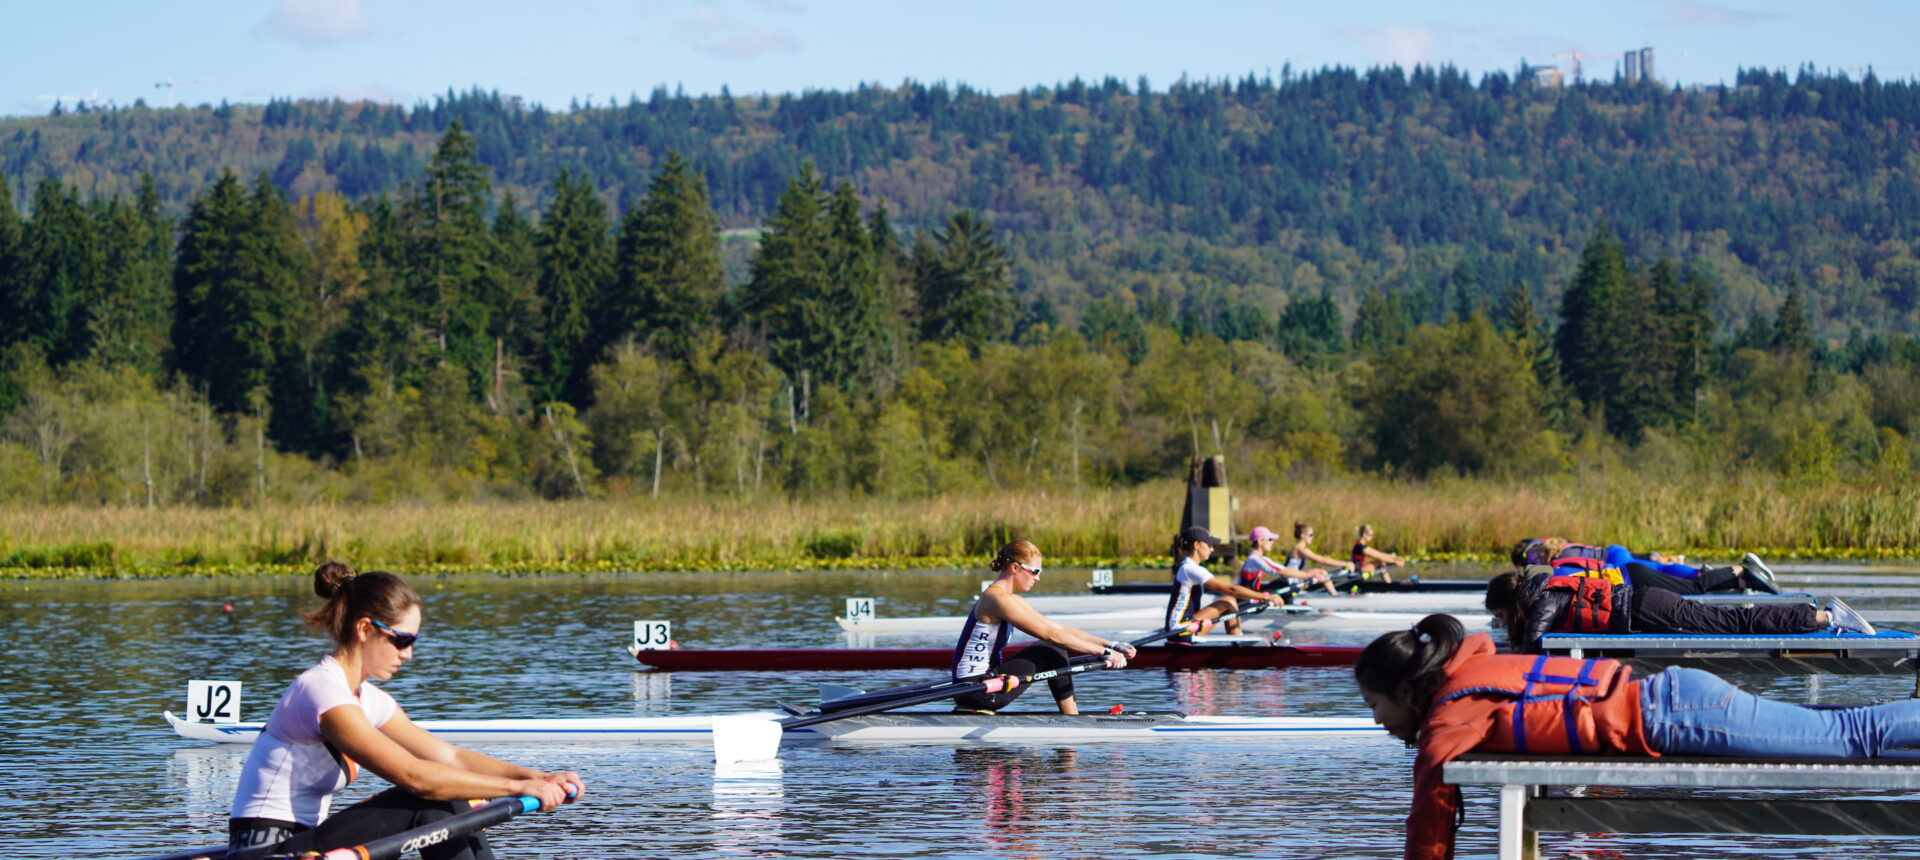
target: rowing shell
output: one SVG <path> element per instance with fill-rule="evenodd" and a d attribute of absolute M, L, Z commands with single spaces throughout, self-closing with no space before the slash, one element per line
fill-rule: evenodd
<path fill-rule="evenodd" d="M 1476 592 L 1347 594 L 1331 595 L 1320 592 L 1296 596 L 1295 603 L 1310 606 L 1341 611 L 1418 611 L 1441 612 L 1481 608 L 1484 602 L 1484 588 Z M 1167 589 L 1163 586 L 1157 594 L 1028 595 L 1025 599 L 1038 611 L 1048 614 L 1075 612 L 1090 613 L 1149 608 L 1165 611 L 1168 603 Z"/>
<path fill-rule="evenodd" d="M 597 744 L 711 742 L 713 716 L 649 718 L 577 718 L 445 720 L 420 720 L 417 725 L 454 743 L 487 743 L 564 742 Z M 252 743 L 260 732 L 263 722 L 219 724 L 183 720 L 169 712 L 162 714 L 180 737 L 223 743 Z M 775 720 L 783 715 L 774 712 L 756 712 L 744 715 Z"/>
<path fill-rule="evenodd" d="M 1410 627 L 1430 612 L 1323 611 L 1316 605 L 1284 606 L 1285 614 L 1242 618 L 1243 630 L 1261 630 L 1284 626 L 1288 631 L 1311 630 L 1342 630 L 1385 631 Z M 866 635 L 881 634 L 958 634 L 965 622 L 963 615 L 889 618 L 866 617 L 858 618 L 836 617 L 835 622 L 846 632 Z M 1155 609 L 1135 609 L 1093 614 L 1048 616 L 1053 620 L 1094 632 L 1129 633 L 1151 629 L 1160 623 L 1165 613 Z M 1489 615 L 1454 613 L 1464 626 L 1474 629 L 1487 626 L 1492 621 Z"/>
<path fill-rule="evenodd" d="M 1202 738 L 1269 739 L 1339 736 L 1384 735 L 1376 724 L 1365 718 L 1187 716 L 1178 712 L 1068 715 L 1042 713 L 993 715 L 895 712 L 852 717 L 789 730 L 789 739 L 824 738 L 853 742 L 899 742 L 1030 741 L 1071 742 L 1160 739 L 1174 737 Z M 712 743 L 714 716 L 660 718 L 549 719 L 450 721 L 421 721 L 419 725 L 448 740 L 460 742 L 683 743 Z M 167 712 L 164 716 L 182 738 L 239 744 L 253 743 L 262 723 L 218 725 L 184 721 Z M 776 720 L 783 715 L 759 711 L 745 716 Z"/>
<path fill-rule="evenodd" d="M 1381 727 L 1368 718 L 1189 716 L 1177 712 L 1063 715 L 1055 713 L 939 714 L 887 712 L 820 723 L 809 728 L 840 742 L 901 742 L 1151 740 L 1174 738 L 1297 739 L 1312 737 L 1386 736 Z"/>
<path fill-rule="evenodd" d="M 1488 584 L 1483 580 L 1419 580 L 1386 582 L 1375 580 L 1366 580 L 1338 585 L 1343 592 L 1356 591 L 1363 593 L 1435 593 L 1462 592 L 1483 594 Z M 1089 589 L 1096 594 L 1108 595 L 1153 593 L 1165 596 L 1167 589 L 1166 583 L 1122 583 L 1110 585 L 1090 585 Z"/>
<path fill-rule="evenodd" d="M 673 649 L 639 650 L 633 654 L 639 663 L 661 671 L 860 671 L 902 669 L 951 669 L 954 654 L 951 648 L 898 649 L 828 648 L 824 649 Z M 1128 668 L 1222 669 L 1259 669 L 1353 665 L 1362 649 L 1356 646 L 1303 646 L 1238 644 L 1230 645 L 1142 646 L 1128 662 Z M 1007 655 L 1017 655 L 1020 646 L 1010 646 Z"/>

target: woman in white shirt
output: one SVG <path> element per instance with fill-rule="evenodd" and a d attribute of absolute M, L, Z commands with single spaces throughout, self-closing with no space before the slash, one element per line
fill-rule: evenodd
<path fill-rule="evenodd" d="M 1202 633 L 1208 632 L 1213 619 L 1236 612 L 1238 605 L 1236 599 L 1257 601 L 1280 602 L 1280 598 L 1216 578 L 1202 566 L 1222 542 L 1202 526 L 1191 526 L 1175 536 L 1171 550 L 1175 560 L 1172 586 L 1164 626 L 1169 629 L 1186 625 Z M 1168 637 L 1168 644 L 1192 644 L 1191 633 Z M 1240 633 L 1239 618 L 1227 619 L 1226 628 L 1229 634 Z M 1210 593 L 1218 597 L 1210 603 L 1204 603 Z"/>
<path fill-rule="evenodd" d="M 314 571 L 314 589 L 327 603 L 302 617 L 333 640 L 334 650 L 297 678 L 279 700 L 245 762 L 230 814 L 229 860 L 339 848 L 438 821 L 472 806 L 468 800 L 530 795 L 545 809 L 580 798 L 584 784 L 576 773 L 534 771 L 449 745 L 413 723 L 392 697 L 371 682 L 388 680 L 412 655 L 423 622 L 419 595 L 397 576 L 377 570 L 357 575 L 343 563 L 327 562 Z M 484 835 L 476 833 L 422 849 L 425 860 L 484 860 L 493 856 Z M 363 766 L 395 786 L 330 816 L 332 797 L 351 783 Z"/>

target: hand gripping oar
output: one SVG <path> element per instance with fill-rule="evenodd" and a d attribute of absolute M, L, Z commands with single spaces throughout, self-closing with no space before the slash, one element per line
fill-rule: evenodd
<path fill-rule="evenodd" d="M 359 845 L 300 855 L 266 854 L 268 859 L 297 856 L 325 860 L 391 860 L 404 854 L 460 837 L 506 820 L 524 812 L 531 812 L 540 809 L 540 800 L 530 796 L 495 799 L 428 825 L 375 839 Z M 224 860 L 228 852 L 227 846 L 213 846 L 208 848 L 151 857 L 142 860 Z"/>
<path fill-rule="evenodd" d="M 913 692 L 907 687 L 905 695 L 826 713 L 809 714 L 777 720 L 741 715 L 715 716 L 712 727 L 716 765 L 767 760 L 776 757 L 781 738 L 786 730 L 943 700 L 970 693 L 993 693 L 1061 676 L 1078 674 L 1106 668 L 1103 656 L 1084 656 L 1071 659 L 1065 667 L 1040 671 L 1026 676 L 1001 675 L 956 681 Z M 1130 646 L 1139 647 L 1173 636 L 1197 632 L 1197 622 L 1187 622 L 1131 641 Z M 1264 612 L 1273 603 L 1263 600 L 1253 606 L 1211 620 L 1220 621 Z"/>

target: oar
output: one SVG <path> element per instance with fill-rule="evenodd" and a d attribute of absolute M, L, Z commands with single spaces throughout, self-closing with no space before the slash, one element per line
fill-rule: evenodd
<path fill-rule="evenodd" d="M 506 820 L 524 812 L 531 812 L 540 809 L 540 800 L 530 796 L 497 799 L 453 815 L 434 823 L 369 841 L 364 844 L 333 849 L 318 855 L 323 860 L 391 860 L 404 854 L 460 837 Z M 142 860 L 225 860 L 229 848 L 223 845 L 146 858 Z M 267 858 L 286 856 L 269 854 Z"/>
<path fill-rule="evenodd" d="M 1064 675 L 1072 675 L 1105 668 L 1104 657 L 1085 656 L 1071 659 L 1066 667 L 1041 671 L 1025 676 L 998 675 L 975 680 L 959 680 L 899 697 L 826 713 L 811 714 L 776 720 L 744 715 L 723 715 L 714 717 L 712 729 L 716 764 L 769 760 L 776 756 L 781 738 L 786 730 L 943 700 L 970 693 L 992 693 Z M 1187 622 L 1129 642 L 1136 648 L 1173 636 L 1194 632 L 1194 622 Z M 1264 612 L 1272 603 L 1264 601 L 1213 620 L 1219 621 Z"/>

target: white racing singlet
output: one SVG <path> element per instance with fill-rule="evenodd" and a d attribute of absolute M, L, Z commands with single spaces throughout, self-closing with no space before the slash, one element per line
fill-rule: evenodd
<path fill-rule="evenodd" d="M 1172 593 L 1169 600 L 1164 627 L 1173 628 L 1188 620 L 1204 603 L 1204 586 L 1214 576 L 1191 558 L 1186 558 L 1174 572 Z"/>
<path fill-rule="evenodd" d="M 966 619 L 955 649 L 952 666 L 952 677 L 958 679 L 984 675 L 1001 662 L 1002 652 L 1009 639 L 1011 631 L 1010 626 L 1003 622 L 981 622 L 978 617 L 979 602 L 975 603 Z"/>
<path fill-rule="evenodd" d="M 352 760 L 337 756 L 320 732 L 319 718 L 326 712 L 340 706 L 362 707 L 370 723 L 379 729 L 399 710 L 391 696 L 369 682 L 361 684 L 357 697 L 348 684 L 344 669 L 330 654 L 298 677 L 278 701 L 245 760 L 230 813 L 231 818 L 252 818 L 294 822 L 305 827 L 317 826 L 327 815 L 333 795 L 350 784 L 358 767 L 342 766 Z"/>

